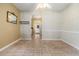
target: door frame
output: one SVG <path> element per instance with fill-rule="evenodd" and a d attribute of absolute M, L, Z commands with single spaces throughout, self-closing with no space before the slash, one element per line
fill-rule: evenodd
<path fill-rule="evenodd" d="M 40 37 L 42 40 L 42 17 L 40 15 L 40 18 L 35 18 L 38 16 L 32 16 L 31 23 L 31 37 L 34 38 L 33 35 L 34 37 L 34 32 L 33 28 L 34 24 L 34 21 L 38 19 L 39 20 L 41 21 L 41 26 L 40 33 Z"/>

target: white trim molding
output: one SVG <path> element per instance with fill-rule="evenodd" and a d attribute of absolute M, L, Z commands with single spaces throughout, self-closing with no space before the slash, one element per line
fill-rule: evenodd
<path fill-rule="evenodd" d="M 77 46 L 66 41 L 62 39 L 62 41 L 66 43 L 75 48 L 78 50 L 79 50 L 79 46 L 78 48 Z"/>
<path fill-rule="evenodd" d="M 32 38 L 24 38 L 26 37 L 23 38 L 22 36 L 21 40 L 32 40 Z"/>
<path fill-rule="evenodd" d="M 79 35 L 79 31 L 70 31 L 62 30 L 58 30 L 61 32 L 73 33 L 78 33 Z"/>
<path fill-rule="evenodd" d="M 51 39 L 48 38 L 49 39 L 45 38 L 42 38 L 42 40 L 62 40 L 60 39 L 55 39 L 57 38 L 53 39 L 55 38 Z"/>
<path fill-rule="evenodd" d="M 20 38 L 15 41 L 1 48 L 0 47 L 0 52 L 11 46 L 21 40 L 21 38 Z"/>
<path fill-rule="evenodd" d="M 71 41 L 66 41 L 66 39 L 62 39 L 62 41 L 63 41 L 68 44 L 77 49 L 78 50 L 79 50 L 79 46 L 75 44 L 74 45 L 75 41 L 74 43 Z M 69 31 L 61 30 L 61 32 L 65 34 L 66 33 L 70 34 L 73 35 L 77 35 L 75 34 L 79 35 L 79 31 Z M 66 35 L 67 35 L 68 34 L 66 34 Z M 68 40 L 68 37 L 67 39 Z M 69 39 L 70 39 L 70 38 L 69 37 Z"/>

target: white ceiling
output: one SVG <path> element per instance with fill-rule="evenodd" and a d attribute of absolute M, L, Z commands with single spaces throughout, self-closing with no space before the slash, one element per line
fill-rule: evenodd
<path fill-rule="evenodd" d="M 36 8 L 37 4 L 38 3 L 15 3 L 14 5 L 21 11 L 32 11 Z M 49 3 L 50 7 L 51 5 L 51 10 L 56 11 L 61 11 L 63 10 L 68 6 L 70 5 L 67 3 Z"/>

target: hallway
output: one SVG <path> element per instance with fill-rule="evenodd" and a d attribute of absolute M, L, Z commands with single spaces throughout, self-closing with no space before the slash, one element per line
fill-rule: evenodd
<path fill-rule="evenodd" d="M 1 56 L 74 56 L 72 55 L 76 56 L 79 56 L 79 51 L 69 45 L 64 42 L 60 40 L 40 40 L 40 42 L 37 38 L 36 40 L 22 40 L 8 48 L 1 52 L 0 53 Z"/>

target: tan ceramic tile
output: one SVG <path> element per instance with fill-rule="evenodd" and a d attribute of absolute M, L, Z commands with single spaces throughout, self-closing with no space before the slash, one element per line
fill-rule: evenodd
<path fill-rule="evenodd" d="M 1 56 L 73 56 L 71 55 L 75 56 L 79 56 L 79 51 L 71 46 L 60 40 L 44 40 L 38 39 L 34 39 L 32 40 L 22 40 L 8 48 L 1 52 L 0 53 Z"/>

